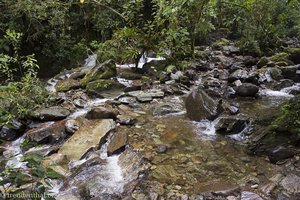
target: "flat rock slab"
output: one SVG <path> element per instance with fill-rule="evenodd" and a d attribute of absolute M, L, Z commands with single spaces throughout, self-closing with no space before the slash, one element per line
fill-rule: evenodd
<path fill-rule="evenodd" d="M 105 139 L 108 133 L 115 128 L 115 122 L 111 119 L 104 119 L 102 120 L 93 120 L 89 122 L 83 126 L 79 128 L 79 130 L 75 132 L 73 136 L 66 141 L 59 151 L 59 153 L 66 155 L 66 157 L 70 160 L 80 160 L 89 149 L 98 147 L 101 142 L 104 138 Z"/>
<path fill-rule="evenodd" d="M 128 138 L 127 133 L 125 132 L 116 132 L 111 139 L 111 140 L 107 148 L 107 151 L 108 155 L 112 155 L 117 153 L 126 146 Z"/>

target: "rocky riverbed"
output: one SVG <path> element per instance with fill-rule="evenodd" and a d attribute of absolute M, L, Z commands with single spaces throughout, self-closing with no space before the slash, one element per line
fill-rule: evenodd
<path fill-rule="evenodd" d="M 299 63 L 294 54 L 282 53 L 269 57 L 257 58 L 240 54 L 239 48 L 230 44 L 219 49 L 208 47 L 199 47 L 196 62 L 187 62 L 183 69 L 172 65 L 166 65 L 167 61 L 161 58 L 151 58 L 149 62 L 141 64 L 142 69 L 135 69 L 122 65 L 117 65 L 110 60 L 97 66 L 94 61 L 87 62 L 85 66 L 60 74 L 48 81 L 48 90 L 56 95 L 56 105 L 34 111 L 31 120 L 24 124 L 16 120 L 14 127 L 2 127 L 1 136 L 6 142 L 1 145 L 1 169 L 7 169 L 1 176 L 3 193 L 22 191 L 36 191 L 40 188 L 57 199 L 171 199 L 240 199 L 244 200 L 261 199 L 300 199 L 300 156 L 298 146 L 292 142 L 299 141 L 299 136 L 274 135 L 270 126 L 279 109 L 280 104 L 294 98 L 300 91 Z M 19 182 L 10 177 L 17 171 L 20 175 Z"/>

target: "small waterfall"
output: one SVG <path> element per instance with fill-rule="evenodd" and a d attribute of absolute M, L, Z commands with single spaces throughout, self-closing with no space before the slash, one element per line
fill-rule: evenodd
<path fill-rule="evenodd" d="M 196 127 L 195 128 L 196 132 L 201 138 L 211 140 L 215 139 L 217 135 L 216 136 L 216 131 L 215 127 L 216 121 L 202 120 L 199 122 L 192 122 L 194 123 Z"/>

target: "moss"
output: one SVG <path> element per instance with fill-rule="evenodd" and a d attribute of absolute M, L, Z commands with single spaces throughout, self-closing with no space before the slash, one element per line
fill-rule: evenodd
<path fill-rule="evenodd" d="M 282 53 L 278 53 L 274 55 L 271 57 L 270 56 L 270 61 L 276 62 L 285 61 L 285 62 L 289 60 L 288 57 L 289 59 L 289 54 L 285 52 L 280 52 Z"/>
<path fill-rule="evenodd" d="M 81 86 L 85 86 L 90 82 L 101 79 L 109 79 L 116 76 L 117 74 L 116 64 L 111 60 L 109 60 L 91 69 L 84 77 L 80 82 Z"/>
<path fill-rule="evenodd" d="M 230 41 L 224 38 L 221 38 L 221 39 L 212 44 L 212 47 L 216 49 L 221 49 L 221 47 L 228 45 L 229 45 Z"/>
<path fill-rule="evenodd" d="M 260 59 L 257 64 L 257 67 L 260 68 L 264 67 L 266 64 L 267 66 L 267 64 L 269 61 L 267 57 L 264 57 L 260 58 Z"/>
<path fill-rule="evenodd" d="M 80 87 L 80 85 L 78 81 L 76 80 L 71 79 L 67 79 L 59 82 L 58 83 L 56 86 L 57 91 L 61 91 L 65 92 L 70 90 L 72 89 L 76 89 Z"/>
<path fill-rule="evenodd" d="M 300 96 L 295 97 L 297 98 L 292 99 L 288 102 L 283 105 L 282 106 L 278 116 L 277 117 L 270 126 L 277 132 L 282 133 L 287 133 L 296 134 L 300 135 L 300 122 L 299 118 L 300 114 Z"/>
<path fill-rule="evenodd" d="M 174 65 L 169 65 L 166 67 L 166 71 L 167 73 L 171 73 L 175 71 L 176 71 L 176 66 Z"/>
<path fill-rule="evenodd" d="M 282 71 L 277 67 L 273 67 L 275 68 L 271 68 L 270 71 L 271 77 L 275 80 L 280 80 L 282 77 L 283 79 L 282 75 Z"/>
<path fill-rule="evenodd" d="M 101 79 L 103 80 L 99 80 L 93 81 L 88 83 L 86 87 L 86 91 L 90 94 L 100 94 L 102 92 L 107 90 L 118 89 L 122 88 L 122 86 L 119 82 L 112 80 L 105 80 Z"/>

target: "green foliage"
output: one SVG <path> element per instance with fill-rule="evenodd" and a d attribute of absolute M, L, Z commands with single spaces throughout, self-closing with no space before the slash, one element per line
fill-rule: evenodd
<path fill-rule="evenodd" d="M 300 134 L 300 122 L 299 118 L 300 112 L 300 96 L 295 97 L 297 98 L 291 100 L 283 105 L 278 116 L 272 124 L 272 128 L 281 133 L 285 133 Z"/>

